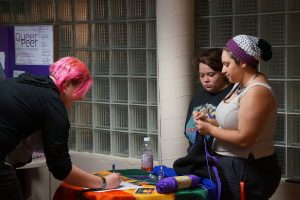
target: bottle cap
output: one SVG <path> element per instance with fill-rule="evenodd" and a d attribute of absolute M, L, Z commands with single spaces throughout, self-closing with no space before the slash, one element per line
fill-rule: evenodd
<path fill-rule="evenodd" d="M 147 142 L 149 142 L 150 141 L 150 137 L 144 137 L 144 141 Z"/>

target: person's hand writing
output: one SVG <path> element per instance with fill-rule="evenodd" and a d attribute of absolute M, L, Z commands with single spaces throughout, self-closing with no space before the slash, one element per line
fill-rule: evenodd
<path fill-rule="evenodd" d="M 121 173 L 112 173 L 110 174 L 106 176 L 105 175 L 106 183 L 106 189 L 112 189 L 117 188 L 119 187 L 122 180 L 122 178 L 120 174 Z"/>

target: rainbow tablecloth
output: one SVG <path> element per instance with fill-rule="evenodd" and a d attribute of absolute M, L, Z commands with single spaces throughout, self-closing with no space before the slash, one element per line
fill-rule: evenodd
<path fill-rule="evenodd" d="M 94 191 L 83 192 L 83 188 L 79 187 L 72 186 L 65 183 L 62 183 L 58 188 L 54 196 L 53 200 L 67 200 L 65 199 L 72 200 L 175 200 L 205 200 L 209 199 L 209 192 L 206 188 L 202 187 L 198 187 L 193 189 L 189 189 L 181 190 L 171 194 L 160 194 L 155 191 L 151 194 L 135 194 L 135 189 L 121 190 L 114 190 L 103 192 L 92 192 Z M 118 170 L 124 177 L 128 177 L 130 179 L 135 179 L 141 182 L 142 187 L 155 188 L 156 181 L 149 179 L 145 179 L 141 180 L 141 177 L 150 175 L 149 174 L 138 169 L 127 169 L 125 170 Z M 111 172 L 104 171 L 97 174 L 104 175 Z"/>

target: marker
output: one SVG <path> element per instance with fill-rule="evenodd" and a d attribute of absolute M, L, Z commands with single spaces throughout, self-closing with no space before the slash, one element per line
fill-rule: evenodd
<path fill-rule="evenodd" d="M 115 170 L 115 164 L 112 164 L 112 171 L 114 174 Z"/>

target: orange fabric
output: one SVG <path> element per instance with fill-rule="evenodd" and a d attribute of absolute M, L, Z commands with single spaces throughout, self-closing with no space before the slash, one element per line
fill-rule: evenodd
<path fill-rule="evenodd" d="M 135 200 L 135 197 L 129 193 L 125 192 L 127 191 L 115 190 L 111 190 L 113 191 L 101 192 L 87 192 L 83 195 L 86 199 L 91 200 Z"/>
<path fill-rule="evenodd" d="M 62 183 L 57 189 L 54 195 L 53 200 L 63 200 L 65 199 L 76 200 L 79 195 L 79 191 L 83 189 L 81 187 L 77 187 L 65 184 L 66 183 Z"/>
<path fill-rule="evenodd" d="M 119 190 L 111 190 L 113 191 L 101 192 L 95 192 L 91 191 L 82 193 L 82 197 L 85 199 L 90 200 L 135 200 L 135 197 L 131 194 L 127 192 Z M 80 191 L 84 189 L 80 187 L 73 186 L 65 183 L 62 183 L 58 188 L 55 193 L 53 200 L 67 200 L 65 199 L 71 200 L 75 200 L 79 199 L 80 195 Z"/>

